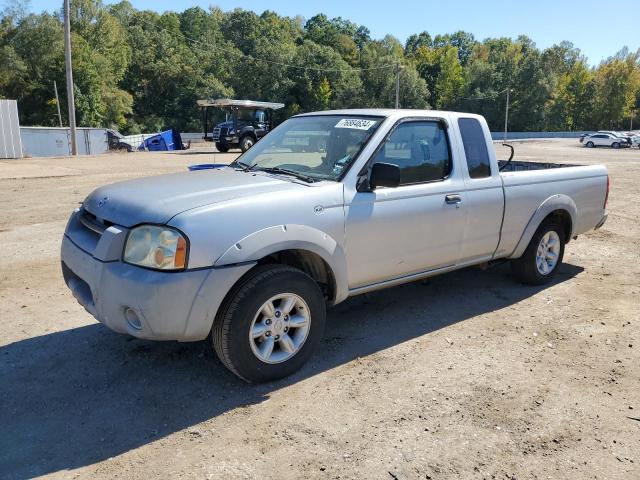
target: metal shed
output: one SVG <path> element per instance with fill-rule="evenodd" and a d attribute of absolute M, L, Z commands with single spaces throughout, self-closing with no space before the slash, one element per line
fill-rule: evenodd
<path fill-rule="evenodd" d="M 22 148 L 20 130 L 17 106 L 17 100 L 0 99 L 0 158 L 7 159 L 13 159 L 22 158 Z"/>

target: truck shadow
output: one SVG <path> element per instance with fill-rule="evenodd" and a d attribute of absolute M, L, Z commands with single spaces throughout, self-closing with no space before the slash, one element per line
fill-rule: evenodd
<path fill-rule="evenodd" d="M 581 272 L 582 268 L 565 264 L 552 284 L 543 288 L 518 285 L 506 274 L 504 266 L 484 272 L 469 269 L 434 278 L 426 284 L 416 283 L 353 298 L 330 310 L 323 348 L 299 373 L 281 381 L 264 385 L 247 385 L 228 373 L 215 356 L 208 342 L 190 344 L 149 342 L 118 335 L 97 324 L 23 340 L 0 348 L 0 470 L 3 478 L 23 479 L 86 466 L 124 453 L 173 433 L 184 430 L 238 407 L 262 402 L 274 391 L 353 360 L 382 350 L 478 315 L 508 307 L 555 284 L 569 280 Z"/>

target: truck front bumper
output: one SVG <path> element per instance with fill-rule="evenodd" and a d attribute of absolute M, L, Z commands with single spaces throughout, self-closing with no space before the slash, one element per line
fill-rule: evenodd
<path fill-rule="evenodd" d="M 149 340 L 197 341 L 207 337 L 218 309 L 226 294 L 234 284 L 252 265 L 243 265 L 178 272 L 163 272 L 141 268 L 118 261 L 101 261 L 79 247 L 66 233 L 62 242 L 61 253 L 62 271 L 66 283 L 79 303 L 99 321 L 114 331 Z"/>

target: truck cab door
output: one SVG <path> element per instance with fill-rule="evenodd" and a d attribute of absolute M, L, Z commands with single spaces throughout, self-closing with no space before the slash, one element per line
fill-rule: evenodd
<path fill-rule="evenodd" d="M 438 120 L 428 119 L 403 120 L 395 126 L 370 160 L 369 166 L 377 162 L 396 164 L 400 169 L 400 185 L 395 188 L 378 188 L 372 191 L 358 191 L 345 187 L 346 247 L 350 290 L 431 270 L 455 265 L 459 259 L 465 224 L 466 201 L 463 182 L 453 169 L 454 159 L 446 128 Z"/>
<path fill-rule="evenodd" d="M 462 263 L 477 263 L 491 259 L 497 249 L 500 238 L 504 208 L 504 192 L 490 133 L 487 127 L 476 118 L 468 118 L 462 117 L 457 119 L 460 141 L 456 142 L 460 150 L 460 156 L 466 160 L 462 175 L 465 182 L 467 215 L 460 261 Z"/>

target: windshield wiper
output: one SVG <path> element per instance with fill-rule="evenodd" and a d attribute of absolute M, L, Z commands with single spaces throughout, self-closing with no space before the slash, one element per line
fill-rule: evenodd
<path fill-rule="evenodd" d="M 255 163 L 254 165 L 250 165 L 243 162 L 238 161 L 234 161 L 230 166 L 234 167 L 232 166 L 236 165 L 238 166 L 243 170 L 241 171 L 247 172 L 251 170 L 255 167 Z"/>
<path fill-rule="evenodd" d="M 314 183 L 316 180 L 312 177 L 299 172 L 293 170 L 285 169 L 278 167 L 259 167 L 258 170 L 267 172 L 268 173 L 278 173 L 293 176 L 304 181 L 308 183 Z M 255 165 L 251 167 L 252 169 Z"/>

